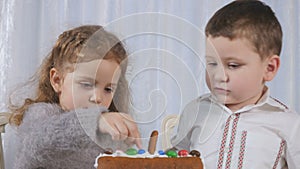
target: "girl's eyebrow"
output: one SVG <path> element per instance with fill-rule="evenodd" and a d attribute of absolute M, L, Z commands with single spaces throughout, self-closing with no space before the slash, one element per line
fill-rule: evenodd
<path fill-rule="evenodd" d="M 82 79 L 90 81 L 96 81 L 96 79 L 86 76 L 74 76 L 78 78 L 78 79 Z"/>
<path fill-rule="evenodd" d="M 108 86 L 114 88 L 118 87 L 117 86 L 117 84 L 115 83 L 110 83 L 105 86 Z"/>
<path fill-rule="evenodd" d="M 82 79 L 95 82 L 96 83 L 97 83 L 99 82 L 95 79 L 87 76 L 76 76 L 80 79 Z M 114 83 L 110 82 L 106 84 L 106 86 L 110 86 L 115 87 L 117 86 L 117 83 Z"/>

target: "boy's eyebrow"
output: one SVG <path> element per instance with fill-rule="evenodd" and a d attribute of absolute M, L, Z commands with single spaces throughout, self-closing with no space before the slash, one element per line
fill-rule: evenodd
<path fill-rule="evenodd" d="M 226 61 L 231 60 L 241 60 L 239 58 L 232 56 L 227 56 L 229 57 L 225 57 L 221 59 L 224 60 Z M 210 55 L 205 55 L 205 58 L 212 59 L 216 59 L 216 58 L 220 59 L 222 58 L 218 57 L 215 57 Z"/>
<path fill-rule="evenodd" d="M 205 55 L 205 58 L 211 58 L 213 59 L 216 58 L 210 55 Z"/>
<path fill-rule="evenodd" d="M 223 59 L 226 61 L 231 60 L 240 61 L 241 59 L 236 57 L 230 56 L 226 57 Z"/>

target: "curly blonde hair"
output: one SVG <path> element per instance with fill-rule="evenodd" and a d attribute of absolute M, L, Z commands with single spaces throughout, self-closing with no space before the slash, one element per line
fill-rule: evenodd
<path fill-rule="evenodd" d="M 9 108 L 13 113 L 10 119 L 10 123 L 17 125 L 20 125 L 22 121 L 24 112 L 26 111 L 31 104 L 42 102 L 59 104 L 59 97 L 52 87 L 50 81 L 50 70 L 54 68 L 63 73 L 74 71 L 74 64 L 82 62 L 86 62 L 97 59 L 115 60 L 121 67 L 121 76 L 119 80 L 117 89 L 113 97 L 119 99 L 113 99 L 113 100 L 109 108 L 110 111 L 118 112 L 119 111 L 128 112 L 128 107 L 129 93 L 128 84 L 125 75 L 127 64 L 127 53 L 121 41 L 114 35 L 103 29 L 103 27 L 96 25 L 85 25 L 63 32 L 58 38 L 51 52 L 44 60 L 42 64 L 36 73 L 36 76 L 33 76 L 30 81 L 34 81 L 34 78 L 39 78 L 37 83 L 38 83 L 36 90 L 36 95 L 32 97 L 27 97 L 21 105 L 16 105 L 10 101 Z M 13 97 L 18 97 L 14 95 Z"/>

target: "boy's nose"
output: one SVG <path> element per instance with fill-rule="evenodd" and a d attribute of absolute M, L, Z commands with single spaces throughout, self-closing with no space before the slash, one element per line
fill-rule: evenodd
<path fill-rule="evenodd" d="M 228 77 L 226 70 L 225 71 L 224 67 L 220 66 L 215 72 L 214 75 L 214 79 L 219 82 L 227 82 L 229 78 Z"/>

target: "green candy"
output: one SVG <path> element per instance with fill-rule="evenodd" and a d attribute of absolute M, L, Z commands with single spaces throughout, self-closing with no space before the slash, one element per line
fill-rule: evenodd
<path fill-rule="evenodd" d="M 128 155 L 135 155 L 139 152 L 137 150 L 133 148 L 129 148 L 125 153 Z"/>
<path fill-rule="evenodd" d="M 177 152 L 173 150 L 170 150 L 166 152 L 166 154 L 168 157 L 172 157 L 173 158 L 177 157 Z"/>

